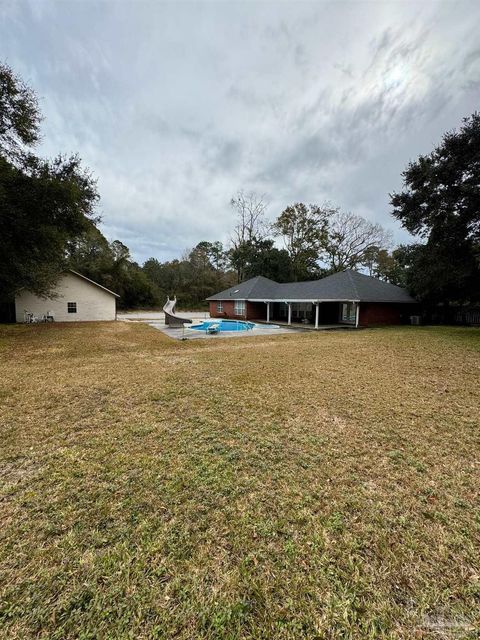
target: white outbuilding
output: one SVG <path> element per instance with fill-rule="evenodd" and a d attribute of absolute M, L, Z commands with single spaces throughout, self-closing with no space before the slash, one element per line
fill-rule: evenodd
<path fill-rule="evenodd" d="M 62 274 L 48 297 L 44 298 L 25 290 L 20 291 L 15 297 L 15 313 L 17 322 L 26 322 L 32 319 L 36 320 L 49 319 L 57 322 L 80 321 L 110 321 L 116 319 L 116 300 L 119 295 L 77 272 L 70 270 Z"/>

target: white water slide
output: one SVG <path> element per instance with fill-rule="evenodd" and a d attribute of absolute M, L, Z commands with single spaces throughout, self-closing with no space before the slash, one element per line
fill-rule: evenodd
<path fill-rule="evenodd" d="M 165 324 L 171 326 L 183 326 L 183 324 L 192 322 L 193 320 L 179 316 L 175 313 L 176 301 L 177 303 L 176 297 L 171 301 L 168 297 L 163 309 L 165 316 Z"/>

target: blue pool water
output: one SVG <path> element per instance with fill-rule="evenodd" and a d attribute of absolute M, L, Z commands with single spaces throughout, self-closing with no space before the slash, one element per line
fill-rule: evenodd
<path fill-rule="evenodd" d="M 207 331 L 211 325 L 219 325 L 219 331 L 224 332 L 228 331 L 229 332 L 245 331 L 264 328 L 277 328 L 279 325 L 260 325 L 247 321 L 219 319 L 212 319 L 203 321 L 199 324 L 193 325 L 188 327 L 189 329 L 199 331 Z"/>

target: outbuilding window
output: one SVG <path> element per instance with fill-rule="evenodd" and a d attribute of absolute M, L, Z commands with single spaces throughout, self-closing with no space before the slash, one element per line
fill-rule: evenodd
<path fill-rule="evenodd" d="M 67 309 L 68 313 L 77 313 L 77 303 L 75 302 L 67 302 Z"/>
<path fill-rule="evenodd" d="M 245 315 L 246 305 L 245 300 L 235 300 L 234 305 L 234 314 L 239 316 L 243 316 Z"/>
<path fill-rule="evenodd" d="M 223 313 L 223 302 L 219 301 L 216 306 L 217 313 Z"/>

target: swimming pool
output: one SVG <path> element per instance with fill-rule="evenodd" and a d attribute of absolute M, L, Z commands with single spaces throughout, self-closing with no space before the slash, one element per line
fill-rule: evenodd
<path fill-rule="evenodd" d="M 206 332 L 215 330 L 211 325 L 218 325 L 218 332 L 235 332 L 262 329 L 262 328 L 267 329 L 278 328 L 278 325 L 264 325 L 246 321 L 236 320 L 216 319 L 204 320 L 199 324 L 188 326 L 188 329 L 198 331 L 202 331 Z"/>

